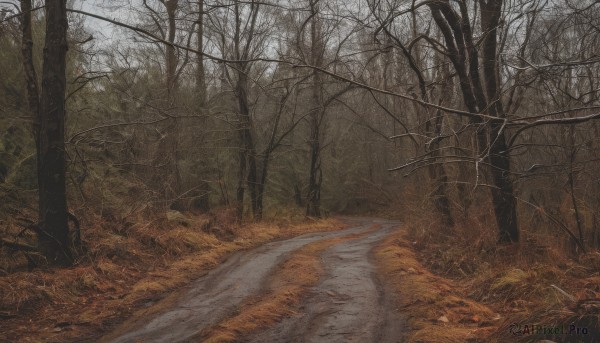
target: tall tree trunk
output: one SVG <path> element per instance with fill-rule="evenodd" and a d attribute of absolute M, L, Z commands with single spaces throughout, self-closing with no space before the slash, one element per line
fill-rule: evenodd
<path fill-rule="evenodd" d="M 163 135 L 159 143 L 155 158 L 155 165 L 161 168 L 155 176 L 153 183 L 160 185 L 165 205 L 177 210 L 183 210 L 186 208 L 181 201 L 177 201 L 177 197 L 181 192 L 181 176 L 178 163 L 179 157 L 179 151 L 178 147 L 179 139 L 179 124 L 177 118 L 173 117 L 163 129 Z M 171 45 L 166 45 L 165 58 L 165 67 L 166 71 L 164 80 L 167 93 L 167 97 L 163 106 L 170 109 L 174 106 L 178 89 L 177 70 L 178 61 L 176 48 Z M 176 33 L 177 28 L 176 23 L 176 14 L 179 4 L 178 0 L 167 0 L 163 2 L 167 13 L 167 22 L 168 30 L 166 40 L 170 43 L 175 43 Z"/>
<path fill-rule="evenodd" d="M 168 99 L 171 105 L 174 100 L 174 97 L 178 87 L 177 76 L 177 53 L 176 48 L 172 45 L 166 45 L 166 81 L 167 85 Z M 178 8 L 178 0 L 167 0 L 165 3 L 167 13 L 168 27 L 168 34 L 167 41 L 170 43 L 175 43 L 176 33 L 177 28 L 176 25 L 176 12 Z"/>
<path fill-rule="evenodd" d="M 196 79 L 196 84 L 198 95 L 198 102 L 200 109 L 206 105 L 207 95 L 206 83 L 205 74 L 205 69 L 203 61 L 204 57 L 202 55 L 198 55 Z M 197 31 L 197 47 L 198 51 L 203 52 L 204 46 L 204 0 L 198 0 L 198 10 Z"/>
<path fill-rule="evenodd" d="M 240 131 L 239 135 L 240 139 L 240 150 L 238 156 L 239 163 L 238 176 L 238 181 L 236 193 L 236 218 L 239 223 L 241 223 L 243 219 L 244 205 L 245 182 L 246 178 L 246 155 L 244 147 L 241 144 L 244 138 L 242 133 Z"/>
<path fill-rule="evenodd" d="M 40 236 L 40 246 L 49 260 L 56 263 L 66 265 L 72 263 L 72 259 L 69 238 L 66 186 L 65 146 L 64 141 L 65 119 L 66 61 L 66 54 L 68 49 L 67 36 L 68 22 L 66 8 L 66 0 L 46 0 L 45 6 L 46 14 L 46 32 L 43 62 L 42 84 L 39 120 L 38 155 L 40 159 L 38 172 L 39 194 L 39 214 L 42 232 Z"/>
<path fill-rule="evenodd" d="M 205 111 L 207 93 L 205 75 L 205 68 L 203 62 L 203 56 L 199 55 L 197 57 L 196 86 L 198 109 L 201 113 Z M 205 212 L 209 210 L 209 196 L 210 188 L 208 182 L 204 179 L 208 174 L 206 169 L 207 161 L 201 161 L 199 168 L 199 175 L 203 179 L 199 181 L 199 188 L 200 194 L 195 202 L 195 208 Z M 204 47 L 204 0 L 198 0 L 198 7 L 197 33 L 197 49 L 202 52 Z M 207 121 L 202 118 L 202 125 L 205 130 Z M 204 134 L 201 140 L 204 144 Z"/>
<path fill-rule="evenodd" d="M 240 117 L 240 126 L 238 130 L 240 142 L 240 148 L 239 159 L 240 165 L 237 196 L 238 208 L 238 220 L 241 221 L 243 215 L 244 183 L 248 189 L 251 201 L 251 209 L 254 216 L 257 212 L 257 186 L 256 157 L 251 129 L 250 113 L 247 90 L 247 77 L 244 71 L 238 74 L 237 93 Z"/>
<path fill-rule="evenodd" d="M 321 185 L 322 181 L 321 158 L 320 128 L 324 114 L 322 91 L 322 82 L 320 73 L 314 69 L 312 79 L 312 106 L 316 106 L 311 111 L 309 119 L 310 127 L 310 137 L 309 141 L 310 147 L 310 164 L 306 215 L 309 216 L 321 217 L 320 200 Z M 325 46 L 321 36 L 321 27 L 319 15 L 319 6 L 318 1 L 310 0 L 311 17 L 310 29 L 311 49 L 311 64 L 318 67 L 322 67 Z"/>
<path fill-rule="evenodd" d="M 32 116 L 34 116 L 34 132 L 37 140 L 37 133 L 39 130 L 37 119 L 39 112 L 39 95 L 37 74 L 35 68 L 33 60 L 32 18 L 32 0 L 21 0 L 21 10 L 22 14 L 21 18 L 22 40 L 22 50 L 23 66 L 25 75 L 28 98 L 29 109 Z"/>
<path fill-rule="evenodd" d="M 491 0 L 487 3 L 481 2 L 481 20 L 482 30 L 485 34 L 483 45 L 483 53 L 485 84 L 485 90 L 479 74 L 479 63 L 478 54 L 473 41 L 473 36 L 468 17 L 468 11 L 464 2 L 458 2 L 462 18 L 455 12 L 448 0 L 434 3 L 428 5 L 436 24 L 440 28 L 449 51 L 449 57 L 458 75 L 464 102 L 469 111 L 473 113 L 486 113 L 499 117 L 486 127 L 481 119 L 476 119 L 472 122 L 479 125 L 476 136 L 480 153 L 488 152 L 494 188 L 491 192 L 495 215 L 499 233 L 499 242 L 516 242 L 519 238 L 516 213 L 516 201 L 514 197 L 512 180 L 510 178 L 510 162 L 502 118 L 504 114 L 502 110 L 498 88 L 497 29 L 500 21 L 502 0 Z"/>
<path fill-rule="evenodd" d="M 312 121 L 313 123 L 311 128 L 310 147 L 310 159 L 311 157 L 310 165 L 306 215 L 308 216 L 321 217 L 320 200 L 321 185 L 322 179 L 321 160 L 320 155 L 319 124 L 314 122 L 318 120 L 318 114 L 316 114 Z M 315 112 L 319 113 L 321 110 L 316 110 Z"/>
<path fill-rule="evenodd" d="M 256 216 L 257 210 L 257 173 L 256 156 L 252 134 L 248 93 L 248 81 L 245 67 L 243 72 L 238 73 L 238 98 L 241 121 L 240 135 L 243 157 L 239 158 L 245 158 L 247 162 L 247 170 L 246 181 L 251 201 L 252 214 Z"/>
<path fill-rule="evenodd" d="M 444 164 L 442 163 L 443 159 L 439 159 L 442 155 L 440 150 L 440 143 L 443 120 L 441 111 L 437 110 L 433 119 L 433 130 L 434 138 L 429 147 L 431 154 L 435 159 L 433 162 L 440 162 L 430 164 L 429 172 L 434 184 L 435 188 L 433 192 L 434 199 L 434 203 L 438 211 L 441 215 L 443 224 L 449 227 L 454 225 L 448 194 L 448 178 Z M 440 105 L 449 99 L 451 95 L 449 80 L 450 76 L 447 63 L 438 63 L 441 67 L 441 84 Z M 432 121 L 430 120 L 428 124 Z"/>
<path fill-rule="evenodd" d="M 39 154 L 41 150 L 39 147 L 39 112 L 40 104 L 37 74 L 35 68 L 33 60 L 32 18 L 32 0 L 21 0 L 21 10 L 22 14 L 21 18 L 22 40 L 22 48 L 23 68 L 25 77 L 28 99 L 28 103 L 30 115 L 33 117 L 33 136 L 36 143 L 37 165 L 38 171 L 40 168 L 40 158 Z"/>
<path fill-rule="evenodd" d="M 502 120 L 496 120 L 491 122 L 491 144 L 489 150 L 491 170 L 494 183 L 497 188 L 492 188 L 495 215 L 499 231 L 499 242 L 518 242 L 519 236 L 516 208 L 516 200 L 514 196 L 513 182 L 510 176 L 510 158 L 505 135 L 504 124 Z M 497 29 L 500 22 L 502 6 L 502 0 L 488 0 L 486 4 L 483 0 L 480 5 L 482 31 L 487 33 L 483 41 L 483 65 L 485 80 L 485 85 L 489 106 L 489 113 L 501 119 L 506 118 L 500 97 L 499 86 L 499 71 L 497 49 Z"/>
<path fill-rule="evenodd" d="M 248 188 L 251 200 L 252 212 L 256 217 L 258 200 L 257 197 L 257 178 L 256 153 L 252 133 L 252 123 L 250 113 L 250 105 L 248 87 L 248 75 L 251 69 L 250 62 L 239 62 L 237 72 L 237 81 L 235 89 L 236 95 L 238 99 L 239 121 L 239 126 L 238 128 L 240 149 L 239 158 L 240 164 L 237 197 L 237 219 L 241 222 L 243 216 L 244 182 Z M 240 1 L 234 1 L 234 14 L 236 23 L 233 40 L 235 60 L 245 60 L 249 58 L 255 32 L 255 27 L 260 5 L 252 1 L 250 12 L 250 25 L 244 27 L 245 32 L 242 32 L 242 18 L 240 10 Z M 246 37 L 245 44 L 242 45 L 242 36 Z"/>

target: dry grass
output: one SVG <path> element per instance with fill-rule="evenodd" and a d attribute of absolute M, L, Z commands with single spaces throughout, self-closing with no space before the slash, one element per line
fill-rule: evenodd
<path fill-rule="evenodd" d="M 202 335 L 202 342 L 208 343 L 229 342 L 237 342 L 243 337 L 260 328 L 268 327 L 283 318 L 294 314 L 294 310 L 312 286 L 316 285 L 323 272 L 323 267 L 319 257 L 321 253 L 336 244 L 368 235 L 375 227 L 364 233 L 329 239 L 309 244 L 292 254 L 290 258 L 283 263 L 272 278 L 268 292 L 259 298 L 249 302 L 243 306 L 238 314 L 225 320 L 213 327 L 206 329 Z"/>
<path fill-rule="evenodd" d="M 415 341 L 463 341 L 470 339 L 475 341 L 496 342 L 516 341 L 533 342 L 544 339 L 560 342 L 594 342 L 600 331 L 600 253 L 594 251 L 584 256 L 573 257 L 565 244 L 563 234 L 551 228 L 542 229 L 527 221 L 521 222 L 522 242 L 513 246 L 497 245 L 493 211 L 489 205 L 483 202 L 476 208 L 471 209 L 468 218 L 458 218 L 456 225 L 449 229 L 441 229 L 441 225 L 424 214 L 426 205 L 420 208 L 415 204 L 410 204 L 412 211 L 403 210 L 403 217 L 408 224 L 408 234 L 383 248 L 381 254 L 390 249 L 402 257 L 395 258 L 390 252 L 381 257 L 396 268 L 406 265 L 405 269 L 418 262 L 435 274 L 436 287 L 413 288 L 412 281 L 420 284 L 419 277 L 412 277 L 401 292 L 410 299 L 415 296 L 431 302 L 430 309 L 436 310 L 428 318 L 442 313 L 439 298 L 447 296 L 443 285 L 449 285 L 454 295 L 493 310 L 499 318 L 481 327 L 463 332 L 450 330 L 457 335 L 456 339 L 436 335 L 436 327 L 449 325 L 436 323 L 429 327 L 423 322 L 416 326 L 417 333 L 412 336 Z M 528 335 L 517 337 L 510 334 L 509 327 L 514 323 L 541 325 L 549 327 L 571 325 L 587 328 L 593 335 L 584 336 Z M 447 316 L 449 323 L 453 323 L 452 315 Z M 448 330 L 439 330 L 446 335 Z M 414 255 L 407 259 L 409 252 Z"/>
<path fill-rule="evenodd" d="M 334 219 L 310 222 L 295 222 L 289 226 L 275 223 L 261 223 L 238 226 L 234 224 L 229 212 L 225 210 L 208 215 L 185 216 L 185 223 L 179 218 L 175 221 L 160 217 L 150 221 L 139 218 L 131 221 L 136 223 L 119 225 L 95 217 L 96 225 L 87 228 L 84 234 L 87 251 L 76 266 L 68 269 L 37 269 L 31 272 L 16 272 L 0 278 L 0 319 L 2 323 L 0 341 L 38 342 L 42 340 L 56 342 L 72 341 L 78 338 L 95 339 L 109 327 L 130 316 L 137 310 L 164 297 L 170 291 L 189 282 L 214 268 L 229 254 L 238 250 L 250 248 L 268 241 L 306 233 L 341 229 L 343 225 Z"/>
<path fill-rule="evenodd" d="M 375 255 L 380 274 L 386 276 L 385 282 L 397 292 L 401 312 L 408 315 L 407 319 L 410 331 L 408 338 L 408 342 L 462 342 L 477 341 L 481 337 L 488 334 L 493 328 L 497 315 L 487 307 L 460 295 L 456 290 L 458 285 L 454 281 L 437 276 L 431 273 L 419 263 L 413 249 L 413 244 L 408 242 L 405 232 L 397 232 L 386 239 L 375 251 Z"/>

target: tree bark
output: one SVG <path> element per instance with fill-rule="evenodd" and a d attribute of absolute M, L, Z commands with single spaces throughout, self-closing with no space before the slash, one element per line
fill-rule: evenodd
<path fill-rule="evenodd" d="M 38 79 L 33 60 L 32 18 L 32 0 L 21 0 L 21 10 L 22 14 L 21 18 L 22 40 L 22 51 L 23 65 L 26 83 L 28 98 L 29 109 L 31 114 L 34 118 L 34 133 L 36 140 L 39 129 L 38 117 L 39 113 L 39 101 Z"/>
<path fill-rule="evenodd" d="M 201 113 L 205 111 L 206 99 L 207 95 L 205 75 L 205 69 L 203 61 L 203 56 L 199 55 L 197 57 L 196 88 L 198 99 L 198 109 Z M 209 197 L 210 188 L 208 183 L 204 179 L 199 181 L 200 182 L 199 189 L 201 193 L 198 197 L 194 207 L 204 212 L 210 210 Z M 203 51 L 204 45 L 204 0 L 198 0 L 198 19 L 196 24 L 197 26 L 197 47 L 198 51 Z M 199 175 L 203 178 L 205 178 L 207 173 L 205 160 L 200 162 L 202 164 L 199 168 Z M 206 127 L 207 120 L 202 119 L 203 126 Z M 202 141 L 204 141 L 204 137 L 202 137 Z"/>
<path fill-rule="evenodd" d="M 497 188 L 492 189 L 494 208 L 497 223 L 499 230 L 499 242 L 519 242 L 519 234 L 516 209 L 516 200 L 514 196 L 513 184 L 510 174 L 510 158 L 507 146 L 503 120 L 491 121 L 491 144 L 489 150 L 491 170 L 494 183 Z M 497 29 L 501 18 L 502 0 L 488 0 L 486 4 L 483 0 L 480 5 L 482 31 L 487 33 L 483 41 L 483 67 L 485 79 L 485 86 L 489 105 L 489 113 L 499 118 L 506 118 L 502 105 L 498 88 L 499 80 L 499 71 L 497 49 Z"/>
<path fill-rule="evenodd" d="M 198 55 L 196 79 L 196 84 L 198 95 L 198 99 L 199 107 L 201 108 L 205 106 L 207 93 L 206 84 L 205 73 L 205 69 L 202 55 Z M 198 0 L 198 10 L 197 31 L 197 47 L 198 51 L 202 52 L 204 47 L 204 0 Z"/>
<path fill-rule="evenodd" d="M 176 48 L 172 45 L 167 45 L 166 48 L 166 79 L 169 102 L 171 103 L 174 101 L 174 97 L 178 87 L 177 76 L 177 53 Z M 177 27 L 176 26 L 176 12 L 178 8 L 178 0 L 168 0 L 164 2 L 167 11 L 168 27 L 168 34 L 167 41 L 174 44 L 175 40 Z"/>
<path fill-rule="evenodd" d="M 42 85 L 40 106 L 38 147 L 40 160 L 38 173 L 39 193 L 39 214 L 41 226 L 43 233 L 40 237 L 40 246 L 48 259 L 57 264 L 67 265 L 72 263 L 72 258 L 69 239 L 68 216 L 67 212 L 65 150 L 64 140 L 65 120 L 66 54 L 68 49 L 67 36 L 68 22 L 66 8 L 66 0 L 46 0 L 46 32 L 43 63 Z"/>
<path fill-rule="evenodd" d="M 480 118 L 472 122 L 479 125 L 476 133 L 479 153 L 489 152 L 487 159 L 490 163 L 493 184 L 492 195 L 493 206 L 499 233 L 499 242 L 515 242 L 519 240 L 519 236 L 516 213 L 516 201 L 514 197 L 513 185 L 509 175 L 510 171 L 510 163 L 504 130 L 503 113 L 498 89 L 497 28 L 500 23 L 502 0 L 490 0 L 486 3 L 481 0 L 481 23 L 484 34 L 483 49 L 484 89 L 479 73 L 479 64 L 478 53 L 473 42 L 473 38 L 468 16 L 468 11 L 464 2 L 459 2 L 462 19 L 455 11 L 447 1 L 436 2 L 428 5 L 430 9 L 436 25 L 440 28 L 449 51 L 449 57 L 458 75 L 464 102 L 469 111 L 475 113 L 486 113 L 499 118 L 492 121 L 487 127 Z"/>
<path fill-rule="evenodd" d="M 310 137 L 309 141 L 310 147 L 310 163 L 307 202 L 306 215 L 308 216 L 321 217 L 320 196 L 322 179 L 321 158 L 320 128 L 324 114 L 322 94 L 322 82 L 320 73 L 314 69 L 312 77 L 312 105 L 316 107 L 311 110 L 309 119 L 310 127 Z M 318 67 L 323 65 L 324 47 L 321 35 L 320 19 L 318 18 L 319 12 L 319 8 L 318 1 L 310 0 L 311 18 L 310 28 L 311 50 L 311 64 Z"/>
<path fill-rule="evenodd" d="M 251 67 L 250 62 L 239 62 L 237 69 L 237 78 L 235 90 L 238 102 L 239 120 L 238 130 L 240 151 L 239 154 L 239 176 L 237 194 L 237 218 L 240 223 L 243 219 L 245 183 L 249 190 L 253 215 L 256 216 L 258 203 L 257 178 L 256 152 L 252 133 L 252 119 L 250 115 L 250 109 L 248 77 Z M 250 11 L 249 24 L 243 28 L 246 30 L 242 33 L 242 20 L 239 1 L 235 1 L 234 5 L 235 25 L 235 30 L 233 39 L 235 60 L 245 60 L 249 58 L 255 33 L 255 27 L 260 7 L 258 3 L 252 2 Z M 242 36 L 246 37 L 245 43 L 242 47 Z"/>
<path fill-rule="evenodd" d="M 21 9 L 22 15 L 21 19 L 22 39 L 22 48 L 23 68 L 25 77 L 29 110 L 30 114 L 33 118 L 32 132 L 36 145 L 36 151 L 37 157 L 36 161 L 38 170 L 40 169 L 40 158 L 39 154 L 41 150 L 39 147 L 39 126 L 40 102 L 38 84 L 38 79 L 33 60 L 32 18 L 32 0 L 21 0 Z"/>
<path fill-rule="evenodd" d="M 434 117 L 429 119 L 428 126 L 433 126 L 432 132 L 434 137 L 429 147 L 431 152 L 431 156 L 435 158 L 434 162 L 440 162 L 430 164 L 429 169 L 430 178 L 434 181 L 434 188 L 433 192 L 434 204 L 436 208 L 441 215 L 442 222 L 445 226 L 450 227 L 454 225 L 454 220 L 452 215 L 448 193 L 448 178 L 445 167 L 443 163 L 443 159 L 439 159 L 442 155 L 440 151 L 440 138 L 442 129 L 443 119 L 441 111 L 437 110 Z M 450 98 L 450 85 L 448 81 L 450 74 L 447 63 L 438 63 L 441 67 L 440 77 L 442 78 L 441 83 L 441 92 L 439 102 L 441 104 Z"/>
<path fill-rule="evenodd" d="M 185 210 L 186 206 L 181 201 L 177 200 L 182 190 L 181 183 L 181 177 L 179 169 L 179 150 L 178 146 L 179 142 L 179 124 L 175 115 L 163 129 L 163 134 L 157 149 L 154 164 L 159 168 L 154 177 L 152 183 L 158 185 L 163 197 L 166 206 L 178 210 Z M 167 44 L 165 48 L 165 76 L 164 80 L 167 93 L 166 100 L 163 105 L 166 108 L 171 108 L 175 103 L 176 95 L 178 91 L 178 82 L 177 69 L 178 61 L 176 48 L 172 45 Z M 166 40 L 170 43 L 175 43 L 176 33 L 177 29 L 176 22 L 176 14 L 179 4 L 179 0 L 167 0 L 162 2 L 165 7 L 167 15 L 167 29 Z"/>
<path fill-rule="evenodd" d="M 242 221 L 243 211 L 243 205 L 245 189 L 244 186 L 248 187 L 249 193 L 251 200 L 251 209 L 254 216 L 257 212 L 257 205 L 258 201 L 257 196 L 257 184 L 256 157 L 253 139 L 252 137 L 247 85 L 247 77 L 245 72 L 238 72 L 238 83 L 236 89 L 238 100 L 240 122 L 239 123 L 238 133 L 240 142 L 238 184 L 237 195 L 237 211 L 238 221 Z"/>

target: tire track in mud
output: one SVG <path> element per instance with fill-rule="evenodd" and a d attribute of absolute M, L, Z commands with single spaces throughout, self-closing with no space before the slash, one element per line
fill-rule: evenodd
<path fill-rule="evenodd" d="M 358 239 L 367 235 L 376 230 L 379 226 L 373 225 L 369 230 L 354 234 L 317 241 L 306 245 L 292 253 L 272 274 L 263 294 L 249 300 L 242 305 L 239 313 L 223 320 L 219 324 L 202 331 L 196 341 L 201 341 L 206 343 L 217 342 L 237 342 L 242 341 L 244 337 L 260 330 L 268 328 L 284 318 L 293 314 L 295 309 L 306 296 L 311 287 L 317 285 L 322 275 L 324 268 L 321 257 L 324 251 L 343 242 Z"/>
<path fill-rule="evenodd" d="M 220 266 L 203 277 L 192 283 L 178 294 L 176 298 L 170 297 L 168 303 L 162 305 L 163 309 L 157 313 L 147 317 L 134 318 L 124 323 L 112 333 L 104 337 L 101 342 L 123 343 L 128 342 L 184 342 L 195 341 L 198 334 L 204 329 L 212 326 L 224 319 L 235 314 L 244 300 L 262 293 L 273 271 L 290 254 L 308 244 L 315 242 L 338 237 L 343 237 L 368 231 L 371 223 L 360 223 L 342 231 L 305 235 L 285 240 L 273 242 L 248 251 L 236 253 Z"/>
<path fill-rule="evenodd" d="M 393 293 L 383 288 L 372 262 L 372 249 L 399 225 L 395 222 L 375 220 L 370 223 L 381 224 L 381 229 L 362 238 L 346 241 L 334 246 L 322 255 L 325 272 L 320 283 L 311 290 L 312 295 L 303 300 L 298 315 L 289 317 L 269 329 L 253 335 L 245 340 L 251 342 L 333 342 L 403 342 L 405 328 L 404 321 L 394 304 Z M 364 218 L 361 222 L 365 224 Z"/>

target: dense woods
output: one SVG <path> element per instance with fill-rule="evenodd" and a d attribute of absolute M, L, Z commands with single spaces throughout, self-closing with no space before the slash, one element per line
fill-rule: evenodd
<path fill-rule="evenodd" d="M 599 246 L 597 158 L 598 108 L 598 8 L 594 2 L 502 1 L 312 1 L 301 2 L 173 1 L 106 1 L 97 6 L 69 3 L 69 33 L 65 39 L 67 9 L 63 1 L 23 1 L 4 6 L 0 40 L 2 45 L 2 171 L 3 213 L 14 217 L 29 205 L 29 195 L 39 194 L 39 218 L 30 218 L 42 245 L 60 244 L 51 249 L 67 254 L 68 220 L 92 211 L 117 219 L 148 208 L 205 211 L 211 207 L 236 206 L 238 220 L 260 220 L 266 211 L 285 206 L 304 207 L 307 215 L 317 217 L 329 212 L 363 212 L 377 206 L 402 206 L 402 198 L 417 194 L 433 204 L 437 212 L 430 215 L 451 226 L 457 216 L 467 216 L 474 203 L 492 207 L 500 242 L 517 242 L 524 227 L 568 240 L 579 253 Z M 64 183 L 71 199 L 68 212 Z"/>
<path fill-rule="evenodd" d="M 600 48 L 600 5 L 594 0 L 301 0 L 163 0 L 109 1 L 24 0 L 0 2 L 0 273 L 7 274 L 47 264 L 68 265 L 84 260 L 92 242 L 85 234 L 94 227 L 125 232 L 139 219 L 226 211 L 240 225 L 285 215 L 290 208 L 312 219 L 335 213 L 358 214 L 399 212 L 407 222 L 416 216 L 441 233 L 475 222 L 481 227 L 492 228 L 497 246 L 549 242 L 574 260 L 600 249 Z"/>
<path fill-rule="evenodd" d="M 363 211 L 373 204 L 384 205 L 407 196 L 402 193 L 417 183 L 448 226 L 456 215 L 468 216 L 472 201 L 490 202 L 501 242 L 519 241 L 519 229 L 526 225 L 543 226 L 580 249 L 598 246 L 596 157 L 598 96 L 597 7 L 594 2 L 500 1 L 369 1 L 245 2 L 231 1 L 166 1 L 111 1 L 95 6 L 70 3 L 68 43 L 64 41 L 64 2 L 34 3 L 22 1 L 2 9 L 3 135 L 2 183 L 4 195 L 39 190 L 39 238 L 66 242 L 66 199 L 60 199 L 65 180 L 73 203 L 71 209 L 80 216 L 89 210 L 120 218 L 147 206 L 179 210 L 206 210 L 211 206 L 236 206 L 238 220 L 263 217 L 263 210 L 292 205 L 305 207 L 307 216 L 321 216 L 324 211 Z M 66 120 L 61 105 L 60 98 L 66 98 Z M 67 94 L 60 92 L 64 73 Z M 52 177 L 66 167 L 66 177 Z M 19 212 L 18 202 L 5 204 Z M 538 222 L 525 224 L 533 213 Z M 46 239 L 43 230 L 56 235 Z M 89 25 L 103 25 L 99 32 Z M 71 46 L 67 57 L 60 53 Z"/>
<path fill-rule="evenodd" d="M 3 110 L 2 183 L 6 214 L 21 211 L 29 195 L 39 191 L 39 220 L 31 220 L 66 245 L 66 199 L 59 199 L 63 185 L 52 176 L 66 167 L 65 180 L 74 217 L 91 212 L 117 219 L 148 208 L 204 211 L 217 206 L 236 206 L 238 220 L 262 219 L 264 211 L 282 206 L 304 206 L 307 215 L 320 216 L 325 212 L 362 211 L 389 204 L 401 206 L 406 190 L 428 190 L 419 194 L 432 203 L 443 223 L 450 226 L 457 216 L 468 216 L 473 203 L 490 204 L 501 242 L 518 242 L 523 225 L 540 226 L 582 251 L 599 246 L 597 183 L 595 176 L 598 96 L 597 7 L 594 2 L 500 1 L 368 1 L 344 2 L 311 0 L 306 2 L 170 1 L 109 1 L 96 6 L 70 2 L 68 43 L 61 41 L 65 23 L 51 15 L 65 16 L 66 8 L 52 9 L 50 4 L 25 1 L 3 6 L 2 37 Z M 61 93 L 61 74 L 66 74 L 66 94 Z M 66 98 L 66 119 L 57 99 Z M 71 46 L 66 57 L 60 52 Z"/>

